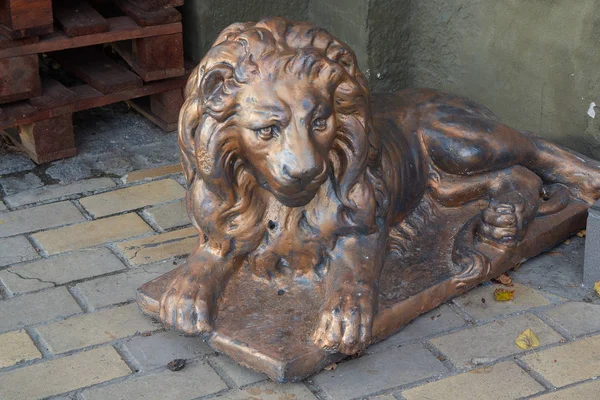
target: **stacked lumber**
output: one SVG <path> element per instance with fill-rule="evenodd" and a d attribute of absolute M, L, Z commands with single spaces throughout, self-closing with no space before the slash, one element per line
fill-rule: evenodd
<path fill-rule="evenodd" d="M 178 111 L 183 101 L 182 92 L 189 69 L 184 62 L 181 15 L 175 7 L 183 5 L 183 0 L 0 0 L 0 128 L 13 136 L 37 164 L 75 155 L 76 151 L 72 121 L 72 113 L 121 101 L 127 101 L 145 116 L 165 130 L 170 131 L 176 129 Z M 66 82 L 53 75 L 40 73 L 40 62 L 42 58 L 56 66 L 71 78 Z"/>

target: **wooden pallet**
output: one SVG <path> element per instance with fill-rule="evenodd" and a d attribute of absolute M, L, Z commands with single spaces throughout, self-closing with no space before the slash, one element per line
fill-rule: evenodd
<path fill-rule="evenodd" d="M 0 7 L 0 33 L 7 29 L 19 33 L 0 36 L 0 82 L 4 82 L 0 87 L 0 129 L 17 128 L 10 133 L 19 138 L 23 148 L 35 162 L 41 163 L 76 154 L 71 113 L 120 101 L 129 101 L 132 106 L 165 130 L 172 130 L 176 128 L 178 110 L 183 102 L 182 90 L 187 80 L 183 54 L 181 15 L 174 7 L 184 4 L 181 0 L 44 0 L 4 0 Z M 48 77 L 40 77 L 38 56 L 42 53 L 59 64 L 60 68 L 83 82 L 73 86 L 65 85 Z M 54 32 L 30 36 L 38 24 L 49 22 L 40 18 L 41 13 L 54 19 Z M 106 45 L 112 46 L 122 58 L 106 52 Z M 38 9 L 22 8 L 25 3 L 38 3 Z"/>

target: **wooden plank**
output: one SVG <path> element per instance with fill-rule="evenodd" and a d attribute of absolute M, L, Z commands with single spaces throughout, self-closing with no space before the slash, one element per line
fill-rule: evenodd
<path fill-rule="evenodd" d="M 139 38 L 178 33 L 182 33 L 182 25 L 180 23 L 143 27 L 138 26 L 132 19 L 126 16 L 107 18 L 109 25 L 109 31 L 96 34 L 70 38 L 61 32 L 57 32 L 41 37 L 39 42 L 11 48 L 7 48 L 0 50 L 0 59 L 17 56 L 56 51 L 67 49 L 83 47 L 112 42 Z"/>
<path fill-rule="evenodd" d="M 165 120 L 151 110 L 150 104 L 147 98 L 139 98 L 137 99 L 132 99 L 127 101 L 128 104 L 146 118 L 161 128 L 164 132 L 169 132 L 177 130 L 178 125 L 177 121 L 173 122 L 169 122 Z"/>
<path fill-rule="evenodd" d="M 109 25 L 107 20 L 101 15 L 85 0 L 63 0 L 55 1 L 54 8 L 54 17 L 65 34 L 70 37 L 74 37 L 101 33 L 109 31 Z"/>
<path fill-rule="evenodd" d="M 137 39 L 130 42 L 113 43 L 113 47 L 142 79 L 146 82 L 181 76 L 185 74 L 182 33 L 166 35 Z"/>
<path fill-rule="evenodd" d="M 13 47 L 17 47 L 29 44 L 39 43 L 39 37 L 35 36 L 22 39 L 12 40 L 3 36 L 0 36 L 0 49 L 4 49 Z"/>
<path fill-rule="evenodd" d="M 173 123 L 177 124 L 180 110 L 184 102 L 183 94 L 183 90 L 178 89 L 172 91 L 160 93 L 150 96 L 150 111 L 159 118 L 167 123 Z"/>
<path fill-rule="evenodd" d="M 52 25 L 53 21 L 52 12 L 52 0 L 2 0 L 0 3 L 0 20 L 2 24 L 11 30 L 16 31 L 43 26 Z"/>
<path fill-rule="evenodd" d="M 19 126 L 19 135 L 21 142 L 23 148 L 33 161 L 39 164 L 62 158 L 74 156 L 77 152 L 75 145 L 72 120 L 72 114 L 67 114 L 57 117 L 34 123 Z"/>
<path fill-rule="evenodd" d="M 37 110 L 44 110 L 49 108 L 61 106 L 73 103 L 77 100 L 77 95 L 57 81 L 50 78 L 46 77 L 42 79 L 42 92 L 40 96 L 29 99 L 29 104 Z"/>
<path fill-rule="evenodd" d="M 11 40 L 16 40 L 30 37 L 43 35 L 53 33 L 53 26 L 51 23 L 50 25 L 28 28 L 21 30 L 13 30 L 3 25 L 0 25 L 0 34 L 7 38 Z"/>
<path fill-rule="evenodd" d="M 21 100 L 40 95 L 41 91 L 39 72 L 39 61 L 37 55 L 29 55 L 27 56 L 17 57 L 0 60 L 0 104 L 10 102 Z"/>
<path fill-rule="evenodd" d="M 138 88 L 143 85 L 142 79 L 124 66 L 117 63 L 108 57 L 98 47 L 85 47 L 87 48 L 67 50 L 48 54 L 49 57 L 61 64 L 62 68 L 70 72 L 102 93 L 107 94 Z"/>
<path fill-rule="evenodd" d="M 168 8 L 183 6 L 185 0 L 128 0 L 138 8 L 147 11 L 155 11 L 163 9 Z"/>
<path fill-rule="evenodd" d="M 82 85 L 68 88 L 77 95 L 77 100 L 73 103 L 42 110 L 37 110 L 30 106 L 27 102 L 15 103 L 9 104 L 0 108 L 2 114 L 0 117 L 0 129 L 5 129 L 38 121 L 44 120 L 58 116 L 131 99 L 141 97 L 172 90 L 184 88 L 187 77 L 159 81 L 146 84 L 140 88 L 105 95 L 94 89 L 88 85 Z"/>
<path fill-rule="evenodd" d="M 149 26 L 180 22 L 182 18 L 180 13 L 175 8 L 169 8 L 156 11 L 146 11 L 133 4 L 127 0 L 114 0 L 117 5 L 120 9 L 140 26 Z"/>

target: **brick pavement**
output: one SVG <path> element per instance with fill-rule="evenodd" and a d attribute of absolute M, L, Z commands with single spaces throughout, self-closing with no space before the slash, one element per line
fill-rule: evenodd
<path fill-rule="evenodd" d="M 166 330 L 140 314 L 134 301 L 137 286 L 179 265 L 195 243 L 195 235 L 188 222 L 182 200 L 184 193 L 179 167 L 171 165 L 134 172 L 125 177 L 95 178 L 64 185 L 53 184 L 15 192 L 0 202 L 0 399 L 31 399 L 42 398 L 79 400 L 114 399 L 320 399 L 325 400 L 370 398 L 383 400 L 404 399 L 597 399 L 600 387 L 600 302 L 590 294 L 582 292 L 578 282 L 549 283 L 540 276 L 546 268 L 563 268 L 566 275 L 577 276 L 582 266 L 582 238 L 574 238 L 554 251 L 528 262 L 511 274 L 515 279 L 515 301 L 500 304 L 493 300 L 494 284 L 486 284 L 418 318 L 393 337 L 369 348 L 364 354 L 294 385 L 277 385 L 268 381 L 264 375 L 245 369 L 223 355 L 217 354 L 198 338 L 188 338 Z M 513 342 L 525 328 L 532 328 L 542 343 L 536 350 L 521 350 Z M 169 371 L 165 365 L 175 358 L 188 358 L 187 366 L 180 372 Z"/>

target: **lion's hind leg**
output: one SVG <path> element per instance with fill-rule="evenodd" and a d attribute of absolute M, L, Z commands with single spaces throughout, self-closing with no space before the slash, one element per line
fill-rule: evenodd
<path fill-rule="evenodd" d="M 482 211 L 477 234 L 484 240 L 500 246 L 513 246 L 523 237 L 531 220 L 535 217 L 542 202 L 543 185 L 541 180 L 536 174 L 524 167 L 514 166 L 498 171 L 490 172 L 469 176 L 460 176 L 440 173 L 440 179 L 432 184 L 432 191 L 434 198 L 444 206 L 455 207 L 475 201 L 484 201 L 486 205 Z"/>

